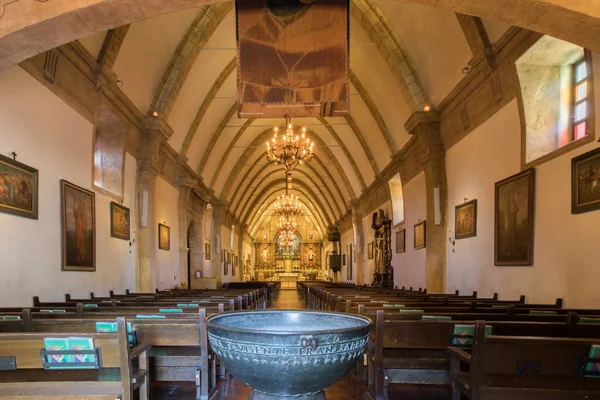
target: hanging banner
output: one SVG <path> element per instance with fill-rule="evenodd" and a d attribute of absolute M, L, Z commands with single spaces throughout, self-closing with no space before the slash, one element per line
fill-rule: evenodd
<path fill-rule="evenodd" d="M 349 115 L 349 0 L 236 0 L 238 63 L 238 114 L 239 118 L 262 117 L 330 117 Z"/>

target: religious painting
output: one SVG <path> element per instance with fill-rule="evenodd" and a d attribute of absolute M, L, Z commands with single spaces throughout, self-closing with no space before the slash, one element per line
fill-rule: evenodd
<path fill-rule="evenodd" d="M 455 240 L 463 239 L 477 236 L 477 200 L 471 200 L 455 207 Z"/>
<path fill-rule="evenodd" d="M 348 0 L 329 0 L 325 2 L 312 0 L 236 0 L 238 63 L 238 114 L 239 118 L 258 117 L 266 118 L 281 117 L 337 117 L 349 115 L 349 7 Z"/>
<path fill-rule="evenodd" d="M 159 245 L 159 249 L 162 250 L 170 251 L 170 227 L 166 225 L 158 223 L 158 227 Z"/>
<path fill-rule="evenodd" d="M 374 242 L 370 242 L 369 244 L 368 242 L 368 260 L 372 260 L 374 257 L 373 250 L 374 252 Z"/>
<path fill-rule="evenodd" d="M 349 244 L 348 247 L 348 258 L 349 258 L 347 266 L 347 280 L 350 281 L 353 279 L 353 265 L 352 252 L 353 252 L 352 248 L 352 244 Z"/>
<path fill-rule="evenodd" d="M 126 240 L 130 240 L 130 209 L 119 204 L 111 201 L 110 208 L 110 215 L 111 225 L 110 229 L 111 233 L 111 237 Z"/>
<path fill-rule="evenodd" d="M 6 213 L 33 219 L 38 219 L 38 170 L 14 160 L 6 156 L 0 155 L 0 212 Z"/>
<path fill-rule="evenodd" d="M 396 232 L 396 253 L 403 253 L 406 251 L 405 246 L 405 228 L 401 230 Z"/>
<path fill-rule="evenodd" d="M 95 193 L 75 185 L 65 180 L 60 180 L 61 202 L 62 242 L 62 270 L 67 271 L 83 271 L 92 272 L 96 270 L 95 237 Z"/>
<path fill-rule="evenodd" d="M 211 247 L 210 243 L 205 243 L 205 259 L 207 260 L 211 260 Z"/>
<path fill-rule="evenodd" d="M 600 148 L 596 149 L 574 158 L 572 161 L 572 214 L 578 214 L 598 210 L 600 209 Z"/>
<path fill-rule="evenodd" d="M 495 183 L 495 266 L 533 266 L 533 246 L 535 173 L 535 169 L 529 169 L 499 182 Z"/>
<path fill-rule="evenodd" d="M 426 220 L 414 225 L 414 249 L 422 249 L 426 247 Z"/>

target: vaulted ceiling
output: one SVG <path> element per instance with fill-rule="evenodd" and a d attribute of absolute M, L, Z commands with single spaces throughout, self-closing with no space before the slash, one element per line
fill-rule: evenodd
<path fill-rule="evenodd" d="M 343 118 L 307 118 L 294 120 L 293 124 L 305 126 L 316 143 L 315 159 L 294 171 L 293 190 L 300 196 L 312 222 L 325 234 L 327 226 L 345 214 L 352 201 L 359 197 L 410 139 L 404 125 L 411 113 L 429 105 L 435 109 L 464 76 L 462 70 L 472 58 L 473 54 L 456 15 L 450 11 L 391 0 L 351 0 L 350 47 L 351 116 Z M 145 115 L 158 111 L 175 132 L 168 143 L 182 155 L 218 198 L 226 202 L 229 211 L 254 235 L 266 216 L 270 215 L 273 203 L 285 188 L 284 171 L 266 162 L 264 142 L 272 135 L 272 126 L 285 123 L 278 119 L 239 119 L 236 110 L 236 61 L 235 14 L 232 1 L 166 15 L 131 25 L 125 35 L 112 70 L 123 83 L 122 90 Z M 501 22 L 482 20 L 491 43 L 497 42 L 510 27 Z M 95 58 L 105 40 L 106 30 L 79 40 Z"/>

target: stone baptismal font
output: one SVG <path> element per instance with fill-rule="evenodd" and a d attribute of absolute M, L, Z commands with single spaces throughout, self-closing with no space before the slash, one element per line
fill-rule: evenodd
<path fill-rule="evenodd" d="M 318 400 L 325 399 L 324 389 L 330 386 L 345 376 L 362 356 L 369 335 L 371 320 L 365 317 L 341 313 L 291 310 L 229 312 L 210 316 L 206 319 L 209 339 L 212 348 L 230 373 L 254 389 L 249 399 L 256 400 Z"/>

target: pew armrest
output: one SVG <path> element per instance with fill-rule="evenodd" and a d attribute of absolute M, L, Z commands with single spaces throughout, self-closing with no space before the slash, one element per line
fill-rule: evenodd
<path fill-rule="evenodd" d="M 462 362 L 464 362 L 470 364 L 472 363 L 472 359 L 471 354 L 468 353 L 456 347 L 448 346 L 447 350 L 451 357 L 452 357 L 456 358 Z"/>
<path fill-rule="evenodd" d="M 149 344 L 140 344 L 130 350 L 130 359 L 138 358 L 141 355 L 145 352 L 149 352 L 152 346 Z"/>

